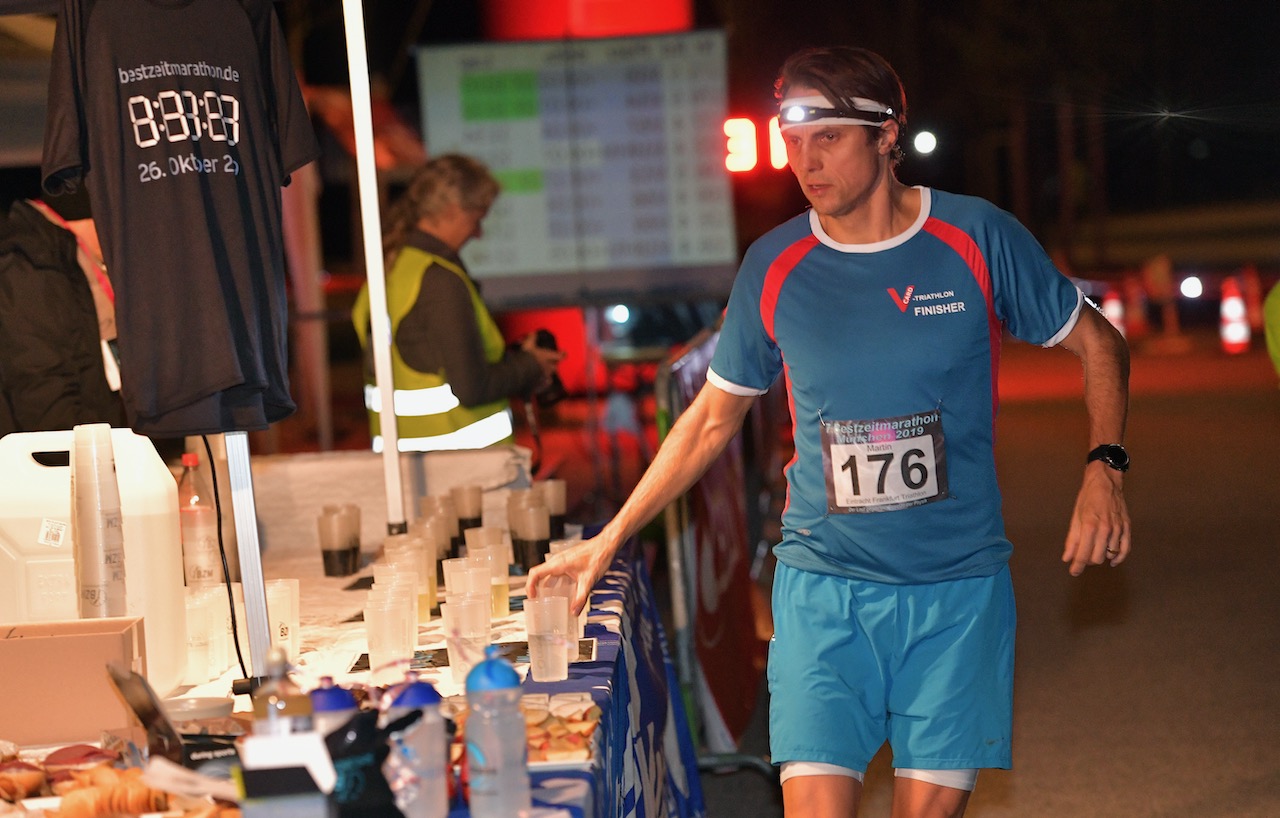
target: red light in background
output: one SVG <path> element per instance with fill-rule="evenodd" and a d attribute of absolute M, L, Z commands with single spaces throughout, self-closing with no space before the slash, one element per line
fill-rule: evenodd
<path fill-rule="evenodd" d="M 589 38 L 681 32 L 693 30 L 693 0 L 648 0 L 642 4 L 630 0 L 485 0 L 482 6 L 487 39 L 500 41 Z"/>
<path fill-rule="evenodd" d="M 749 118 L 736 117 L 725 120 L 723 129 L 727 138 L 725 164 L 726 169 L 732 172 L 744 172 L 753 170 L 758 164 L 758 151 L 755 124 Z"/>
<path fill-rule="evenodd" d="M 770 165 L 775 169 L 780 170 L 788 166 L 785 144 L 781 135 L 778 116 L 771 117 L 768 124 Z"/>
<path fill-rule="evenodd" d="M 724 132 L 727 138 L 725 165 L 730 172 L 746 172 L 754 170 L 759 164 L 760 147 L 758 143 L 757 126 L 751 119 L 744 117 L 734 117 L 726 120 L 724 124 Z M 766 126 L 769 165 L 775 170 L 781 170 L 788 167 L 786 148 L 780 130 L 778 119 L 775 115 L 769 119 Z"/>

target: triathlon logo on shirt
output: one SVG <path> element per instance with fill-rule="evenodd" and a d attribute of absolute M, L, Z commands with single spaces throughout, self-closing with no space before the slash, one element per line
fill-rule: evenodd
<path fill-rule="evenodd" d="M 915 288 L 915 285 L 909 285 L 902 296 L 899 296 L 895 288 L 888 288 L 888 292 L 901 312 L 905 312 L 910 301 Z"/>
<path fill-rule="evenodd" d="M 895 288 L 888 288 L 888 292 L 901 312 L 906 313 L 910 305 L 912 316 L 923 317 L 966 312 L 965 301 L 956 299 L 956 292 L 952 290 L 915 294 L 915 285 L 910 285 L 900 297 Z M 915 306 L 911 306 L 912 301 L 916 302 Z"/>

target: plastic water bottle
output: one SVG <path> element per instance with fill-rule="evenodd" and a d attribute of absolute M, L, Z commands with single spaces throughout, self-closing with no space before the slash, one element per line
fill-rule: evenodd
<path fill-rule="evenodd" d="M 207 481 L 199 469 L 199 456 L 192 451 L 182 455 L 183 472 L 179 480 L 178 491 L 184 570 L 186 585 L 192 587 L 221 584 L 223 580 L 221 556 L 218 544 L 218 517 Z"/>
<path fill-rule="evenodd" d="M 531 807 L 530 785 L 527 767 L 525 722 L 519 707 L 521 695 L 520 678 L 510 663 L 501 657 L 498 647 L 491 645 L 486 649 L 486 659 L 478 663 L 466 677 L 466 694 L 471 712 L 465 726 L 470 784 L 470 812 L 476 818 L 510 818 L 527 814 Z"/>
<path fill-rule="evenodd" d="M 357 701 L 350 691 L 335 684 L 332 676 L 323 676 L 320 681 L 320 686 L 310 691 L 309 696 L 311 700 L 313 713 L 312 718 L 313 729 L 322 736 L 326 736 L 346 724 L 359 710 Z"/>
<path fill-rule="evenodd" d="M 403 729 L 391 732 L 389 738 L 391 751 L 383 770 L 395 795 L 396 806 L 406 818 L 445 818 L 449 810 L 449 787 L 446 775 L 448 760 L 448 740 L 440 707 L 441 697 L 433 685 L 420 679 L 414 670 L 406 673 L 406 682 L 395 692 L 390 706 L 384 715 L 389 726 L 417 711 L 421 716 Z"/>

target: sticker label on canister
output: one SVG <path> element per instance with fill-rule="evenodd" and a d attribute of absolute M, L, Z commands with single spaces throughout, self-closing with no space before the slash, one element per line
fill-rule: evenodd
<path fill-rule="evenodd" d="M 61 548 L 68 539 L 69 524 L 64 521 L 47 518 L 42 518 L 37 540 L 39 544 L 55 548 Z"/>

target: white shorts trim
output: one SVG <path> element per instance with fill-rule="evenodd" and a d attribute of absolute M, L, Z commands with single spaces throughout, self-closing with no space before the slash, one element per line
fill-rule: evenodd
<path fill-rule="evenodd" d="M 832 775 L 854 778 L 860 782 L 864 781 L 864 772 L 833 764 L 818 762 L 794 761 L 782 762 L 780 769 L 780 782 L 784 782 L 790 778 L 805 776 Z"/>
<path fill-rule="evenodd" d="M 908 768 L 895 769 L 895 776 L 914 779 L 941 786 L 971 792 L 975 787 L 978 774 L 977 768 L 946 770 L 927 770 Z"/>

